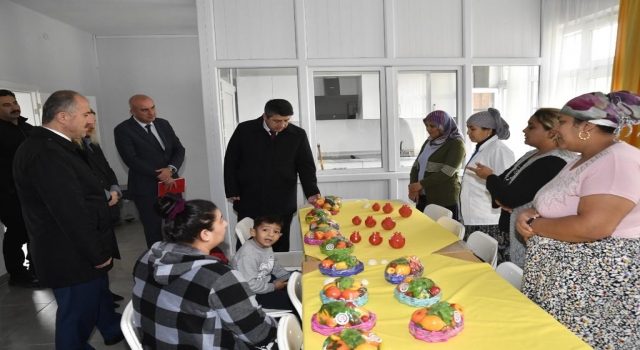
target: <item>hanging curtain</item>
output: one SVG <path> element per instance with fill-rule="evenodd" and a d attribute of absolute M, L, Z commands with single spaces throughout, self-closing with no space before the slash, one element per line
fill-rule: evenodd
<path fill-rule="evenodd" d="M 542 56 L 540 98 L 540 107 L 560 107 L 573 97 L 592 91 L 609 92 L 611 85 L 611 78 L 616 43 L 619 0 L 543 0 L 542 9 Z"/>
<path fill-rule="evenodd" d="M 637 19 L 640 18 L 640 1 L 634 0 L 620 0 L 620 12 L 618 22 L 618 31 L 616 51 L 613 69 L 612 91 L 619 90 L 628 90 L 636 93 L 640 93 L 640 24 Z M 622 130 L 620 139 L 640 148 L 640 125 L 636 125 L 628 137 L 628 130 Z"/>

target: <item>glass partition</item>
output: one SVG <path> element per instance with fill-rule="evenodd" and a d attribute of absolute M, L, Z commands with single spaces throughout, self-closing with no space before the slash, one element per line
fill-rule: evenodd
<path fill-rule="evenodd" d="M 315 116 L 318 170 L 381 168 L 382 164 L 380 75 L 379 71 L 327 72 L 321 72 L 315 71 L 313 75 L 313 112 Z"/>

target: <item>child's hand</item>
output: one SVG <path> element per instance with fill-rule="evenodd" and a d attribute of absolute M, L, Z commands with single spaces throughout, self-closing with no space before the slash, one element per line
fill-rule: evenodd
<path fill-rule="evenodd" d="M 280 290 L 286 287 L 288 283 L 288 280 L 282 280 L 274 282 L 274 289 L 276 290 Z"/>

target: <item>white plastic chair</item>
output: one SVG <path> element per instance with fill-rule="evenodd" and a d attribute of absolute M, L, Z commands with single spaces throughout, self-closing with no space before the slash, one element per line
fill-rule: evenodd
<path fill-rule="evenodd" d="M 281 350 L 300 350 L 302 346 L 303 342 L 303 333 L 300 325 L 297 319 L 294 315 L 286 315 L 281 317 L 278 324 L 277 337 L 278 348 Z"/>
<path fill-rule="evenodd" d="M 453 219 L 445 216 L 438 218 L 437 223 L 439 224 L 446 229 L 451 232 L 455 235 L 459 237 L 460 241 L 464 239 L 465 232 L 465 228 L 464 225 Z"/>
<path fill-rule="evenodd" d="M 497 258 L 498 243 L 495 239 L 484 233 L 480 231 L 474 231 L 469 237 L 467 241 L 468 245 L 477 256 L 485 262 L 489 263 L 495 270 L 496 266 Z"/>
<path fill-rule="evenodd" d="M 142 346 L 137 336 L 136 332 L 136 328 L 134 322 L 134 311 L 132 301 L 129 301 L 123 312 L 120 324 L 121 329 L 126 340 L 128 344 L 132 350 L 143 350 Z"/>
<path fill-rule="evenodd" d="M 302 299 L 301 272 L 293 271 L 288 281 L 287 288 L 287 292 L 290 299 L 300 317 L 302 318 L 302 305 L 301 301 Z"/>
<path fill-rule="evenodd" d="M 235 230 L 237 237 L 241 244 L 242 246 L 251 236 L 250 229 L 253 227 L 254 223 L 253 219 L 248 217 L 246 217 L 236 224 Z"/>
<path fill-rule="evenodd" d="M 453 213 L 448 209 L 438 205 L 434 204 L 430 204 L 426 206 L 424 210 L 424 214 L 431 218 L 432 220 L 436 221 L 441 217 L 453 218 L 452 217 Z"/>
<path fill-rule="evenodd" d="M 521 284 L 523 275 L 523 271 L 520 267 L 515 264 L 511 262 L 503 262 L 496 268 L 496 272 L 499 274 L 517 289 L 521 291 Z"/>

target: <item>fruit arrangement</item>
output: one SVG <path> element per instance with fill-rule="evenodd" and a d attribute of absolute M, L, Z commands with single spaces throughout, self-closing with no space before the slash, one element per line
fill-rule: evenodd
<path fill-rule="evenodd" d="M 309 231 L 304 237 L 304 242 L 311 245 L 320 245 L 326 240 L 340 235 L 340 232 L 335 229 L 329 225 L 325 225 L 323 226 L 318 226 L 314 229 Z"/>
<path fill-rule="evenodd" d="M 323 241 L 320 246 L 320 250 L 323 254 L 328 255 L 339 253 L 343 253 L 348 254 L 352 253 L 355 247 L 353 243 L 349 240 L 344 237 L 340 236 L 337 236 L 330 238 Z"/>
<path fill-rule="evenodd" d="M 359 273 L 364 270 L 364 264 L 354 256 L 342 253 L 333 254 L 322 260 L 319 265 L 319 269 L 322 274 L 337 277 L 351 276 Z"/>
<path fill-rule="evenodd" d="M 327 210 L 316 208 L 314 208 L 309 211 L 305 216 L 305 221 L 308 225 L 315 221 L 318 222 L 325 222 L 332 217 L 332 214 Z"/>
<path fill-rule="evenodd" d="M 356 328 L 368 331 L 375 326 L 376 318 L 375 314 L 351 302 L 335 301 L 322 305 L 319 311 L 312 316 L 312 330 L 323 335 L 329 335 L 338 333 L 347 328 Z"/>
<path fill-rule="evenodd" d="M 402 303 L 416 307 L 423 307 L 435 304 L 440 301 L 442 295 L 441 290 L 431 279 L 424 277 L 412 278 L 414 277 L 408 277 L 394 289 L 394 294 L 395 298 Z"/>
<path fill-rule="evenodd" d="M 409 326 L 410 333 L 417 339 L 429 342 L 439 342 L 446 341 L 460 333 L 464 327 L 463 308 L 458 304 L 451 304 L 447 302 L 439 302 L 430 306 L 416 310 L 413 314 L 410 321 Z"/>
<path fill-rule="evenodd" d="M 328 196 L 318 198 L 314 205 L 317 208 L 321 208 L 330 211 L 334 215 L 338 214 L 342 206 L 341 197 L 326 195 Z"/>
<path fill-rule="evenodd" d="M 379 350 L 381 347 L 382 340 L 373 333 L 366 333 L 360 330 L 348 328 L 341 331 L 340 333 L 332 334 L 325 340 L 322 350 Z"/>
<path fill-rule="evenodd" d="M 309 230 L 313 230 L 324 227 L 329 226 L 335 229 L 335 230 L 339 230 L 340 227 L 338 223 L 330 218 L 326 218 L 321 220 L 313 221 L 309 224 Z"/>
<path fill-rule="evenodd" d="M 324 285 L 323 289 L 320 293 L 320 297 L 324 305 L 325 304 L 334 301 L 340 301 L 351 302 L 358 306 L 362 306 L 368 302 L 368 292 L 366 287 L 368 280 L 358 281 L 350 277 L 340 277 Z"/>
<path fill-rule="evenodd" d="M 420 277 L 424 270 L 424 268 L 417 256 L 405 256 L 400 258 L 393 260 L 386 265 L 385 272 L 385 279 L 391 283 L 395 284 L 399 284 L 407 277 Z"/>

